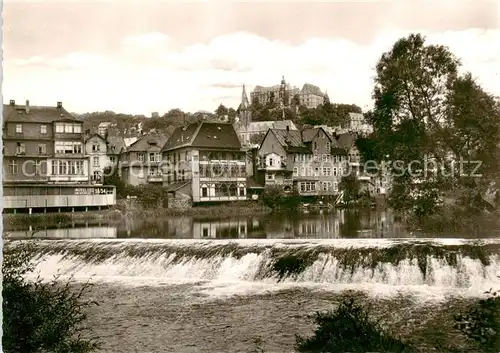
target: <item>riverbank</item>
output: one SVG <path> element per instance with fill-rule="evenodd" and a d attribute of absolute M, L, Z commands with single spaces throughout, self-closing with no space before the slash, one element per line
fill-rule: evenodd
<path fill-rule="evenodd" d="M 314 333 L 315 326 L 310 316 L 316 312 L 333 309 L 344 297 L 353 295 L 366 306 L 372 319 L 381 321 L 388 331 L 414 345 L 418 352 L 478 352 L 477 347 L 464 339 L 463 335 L 453 328 L 455 314 L 463 311 L 473 303 L 473 299 L 454 298 L 441 302 L 421 303 L 413 296 L 389 298 L 371 297 L 364 293 L 314 291 L 298 288 L 263 294 L 214 298 L 190 285 L 134 286 L 130 287 L 97 283 L 89 299 L 99 301 L 100 306 L 91 309 L 89 321 L 95 335 L 103 344 L 99 352 L 124 353 L 140 351 L 191 352 L 294 352 L 295 335 L 308 336 Z M 141 304 L 137 304 L 137 297 L 141 297 Z M 125 334 L 134 331 L 134 336 Z M 166 303 L 165 295 L 170 299 Z"/>
<path fill-rule="evenodd" d="M 202 217 L 205 219 L 220 219 L 245 216 L 261 216 L 270 213 L 271 209 L 259 203 L 253 202 L 238 202 L 220 205 L 192 207 L 191 209 L 182 210 L 163 208 L 146 209 L 140 206 L 128 204 L 126 200 L 119 200 L 116 206 L 112 208 L 99 211 L 79 212 L 28 214 L 3 214 L 3 223 L 4 231 L 15 230 L 24 230 L 30 228 L 36 229 L 43 228 L 63 227 L 77 223 L 85 223 L 96 224 L 100 222 L 105 222 L 111 225 L 121 223 L 125 218 L 132 219 L 164 218 L 171 216 Z"/>

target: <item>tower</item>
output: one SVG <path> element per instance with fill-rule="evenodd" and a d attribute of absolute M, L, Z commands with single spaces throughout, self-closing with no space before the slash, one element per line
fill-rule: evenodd
<path fill-rule="evenodd" d="M 241 102 L 239 108 L 239 119 L 242 124 L 246 127 L 250 126 L 251 120 L 251 115 L 250 106 L 248 98 L 246 91 L 245 85 L 243 85 L 242 90 Z"/>
<path fill-rule="evenodd" d="M 330 102 L 330 100 L 326 89 L 325 91 L 323 104 L 329 104 Z"/>

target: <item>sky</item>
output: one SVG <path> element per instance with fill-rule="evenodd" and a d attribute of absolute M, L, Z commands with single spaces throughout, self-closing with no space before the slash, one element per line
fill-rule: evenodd
<path fill-rule="evenodd" d="M 305 83 L 311 83 L 327 91 L 332 103 L 356 104 L 365 109 L 371 109 L 374 71 L 377 60 L 398 38 L 417 32 L 425 34 L 429 43 L 445 45 L 462 60 L 463 69 L 472 72 L 484 89 L 500 97 L 500 1 L 412 0 L 349 2 L 276 1 L 237 3 L 228 1 L 174 2 L 112 0 L 108 1 L 40 1 L 4 0 L 3 87 L 3 102 L 13 99 L 22 104 L 28 98 L 31 105 L 54 105 L 60 100 L 68 111 L 79 113 L 110 110 L 123 113 L 150 115 L 153 111 L 163 113 L 176 107 L 186 111 L 215 110 L 220 103 L 236 109 L 241 99 L 242 84 L 246 85 L 248 94 L 257 85 L 278 85 L 282 76 L 293 86 L 301 87 Z"/>

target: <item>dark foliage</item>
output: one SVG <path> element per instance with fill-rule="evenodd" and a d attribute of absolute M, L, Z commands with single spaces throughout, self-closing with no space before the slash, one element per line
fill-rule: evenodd
<path fill-rule="evenodd" d="M 481 300 L 467 312 L 456 316 L 455 319 L 455 328 L 459 329 L 464 334 L 470 339 L 478 343 L 482 350 L 489 353 L 500 352 L 500 298 L 495 291 L 491 290 L 485 293 L 489 296 Z"/>
<path fill-rule="evenodd" d="M 299 352 L 344 353 L 350 352 L 355 353 L 378 352 L 395 353 L 412 352 L 411 347 L 405 343 L 384 332 L 380 325 L 369 318 L 367 311 L 352 298 L 348 298 L 340 303 L 336 310 L 323 313 L 316 313 L 314 319 L 317 327 L 313 336 L 308 338 L 296 337 L 296 348 Z"/>
<path fill-rule="evenodd" d="M 273 210 L 287 210 L 291 211 L 296 210 L 300 203 L 300 196 L 295 188 L 291 193 L 285 193 L 282 185 L 277 185 L 275 186 L 270 186 L 265 189 L 261 197 L 264 204 L 265 205 Z"/>
<path fill-rule="evenodd" d="M 84 285 L 79 291 L 75 291 L 70 287 L 70 283 L 62 283 L 56 278 L 49 282 L 42 282 L 39 278 L 31 283 L 23 277 L 34 270 L 31 261 L 32 252 L 28 243 L 14 248 L 4 248 L 4 257 L 2 270 L 3 276 L 3 340 L 2 344 L 4 352 L 22 353 L 41 352 L 68 353 L 83 353 L 95 351 L 98 347 L 97 342 L 83 336 L 88 329 L 85 325 L 88 307 L 97 303 L 84 300 L 83 295 L 89 288 L 89 284 Z"/>

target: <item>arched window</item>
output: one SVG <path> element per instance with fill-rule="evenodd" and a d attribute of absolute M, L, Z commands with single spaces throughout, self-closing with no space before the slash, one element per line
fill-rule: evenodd
<path fill-rule="evenodd" d="M 204 184 L 202 184 L 201 187 L 201 197 L 207 197 L 209 196 L 209 192 L 208 185 Z"/>
<path fill-rule="evenodd" d="M 239 188 L 238 186 L 239 191 L 239 195 L 240 197 L 244 197 L 246 194 L 246 186 L 243 184 L 239 184 Z"/>

